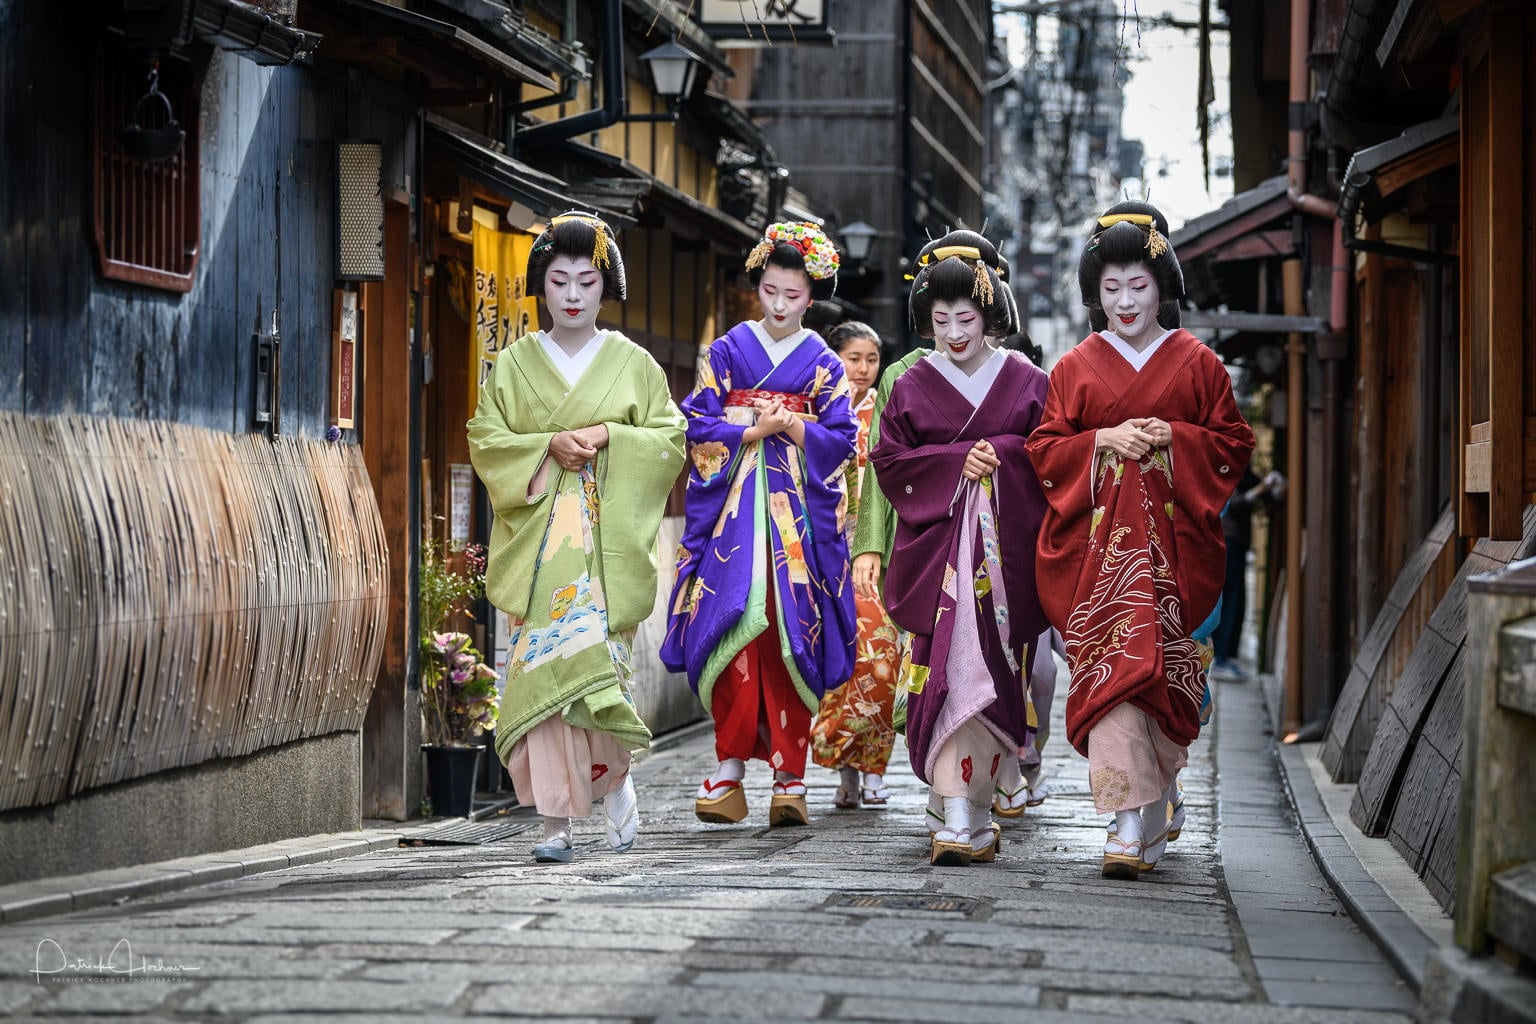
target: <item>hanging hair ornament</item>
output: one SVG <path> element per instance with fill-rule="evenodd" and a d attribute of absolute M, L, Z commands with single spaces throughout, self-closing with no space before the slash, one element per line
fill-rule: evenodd
<path fill-rule="evenodd" d="M 973 264 L 973 271 L 975 278 L 972 295 L 980 300 L 983 307 L 991 306 L 996 296 L 985 264 L 979 260 Z"/>
<path fill-rule="evenodd" d="M 595 233 L 592 260 L 594 267 L 605 268 L 610 266 L 609 248 L 607 236 L 607 225 L 600 219 L 594 216 L 583 214 L 568 214 L 554 217 L 549 224 L 553 228 L 569 222 L 577 222 L 592 227 Z"/>
<path fill-rule="evenodd" d="M 771 238 L 764 238 L 750 251 L 745 264 L 746 269 L 751 270 L 764 266 L 775 247 L 776 243 Z"/>
<path fill-rule="evenodd" d="M 1148 236 L 1146 246 L 1150 256 L 1154 259 L 1158 258 L 1168 251 L 1169 246 L 1165 238 L 1160 234 L 1155 226 L 1150 226 L 1148 230 Z"/>

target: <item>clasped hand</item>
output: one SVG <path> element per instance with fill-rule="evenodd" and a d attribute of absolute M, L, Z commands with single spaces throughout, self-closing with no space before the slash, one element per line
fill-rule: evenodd
<path fill-rule="evenodd" d="M 985 477 L 990 477 L 1001 463 L 993 446 L 984 439 L 976 442 L 967 454 L 962 469 L 962 476 L 969 480 L 977 481 Z"/>
<path fill-rule="evenodd" d="M 1115 451 L 1119 455 L 1139 461 L 1153 448 L 1169 446 L 1172 441 L 1172 428 L 1166 421 L 1154 417 L 1129 419 L 1118 426 L 1097 430 L 1096 449 Z"/>
<path fill-rule="evenodd" d="M 784 406 L 781 399 L 764 399 L 760 398 L 753 401 L 756 418 L 754 425 L 748 429 L 743 439 L 747 441 L 754 441 L 785 432 L 790 432 L 796 421 L 795 414 Z"/>
<path fill-rule="evenodd" d="M 598 450 L 608 445 L 609 437 L 607 426 L 601 423 L 579 429 L 555 434 L 549 444 L 548 452 L 563 469 L 577 471 L 594 458 Z"/>

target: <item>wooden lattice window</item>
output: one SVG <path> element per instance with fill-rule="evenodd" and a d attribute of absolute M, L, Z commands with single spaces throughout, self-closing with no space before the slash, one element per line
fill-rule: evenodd
<path fill-rule="evenodd" d="M 169 56 L 153 64 L 144 56 L 109 40 L 101 44 L 94 90 L 94 234 L 100 270 L 105 277 L 181 292 L 190 291 L 199 253 L 200 226 L 199 93 L 196 71 L 188 61 Z M 167 160 L 141 159 L 126 149 L 120 132 L 134 122 L 144 128 L 162 128 L 167 121 L 166 106 L 156 98 L 145 100 L 151 67 L 158 69 L 158 87 L 185 136 L 180 149 Z"/>

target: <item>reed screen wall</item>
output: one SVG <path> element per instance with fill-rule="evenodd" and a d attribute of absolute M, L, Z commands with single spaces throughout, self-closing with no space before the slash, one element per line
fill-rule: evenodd
<path fill-rule="evenodd" d="M 0 411 L 0 810 L 48 804 L 87 789 L 216 758 L 238 756 L 317 734 L 360 729 L 381 657 L 386 626 L 387 552 L 376 500 L 359 450 L 349 445 L 234 435 L 178 424 L 86 417 L 38 418 Z"/>

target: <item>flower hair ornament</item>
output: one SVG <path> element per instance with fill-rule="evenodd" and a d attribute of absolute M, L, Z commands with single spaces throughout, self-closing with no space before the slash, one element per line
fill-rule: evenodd
<path fill-rule="evenodd" d="M 1123 221 L 1138 226 L 1147 236 L 1146 247 L 1150 257 L 1156 260 L 1169 250 L 1168 242 L 1157 229 L 1154 217 L 1149 214 L 1129 213 L 1109 214 L 1098 219 L 1098 225 L 1101 230 Z"/>
<path fill-rule="evenodd" d="M 796 249 L 802 257 L 807 275 L 814 281 L 824 281 L 834 277 L 840 267 L 840 256 L 834 244 L 816 224 L 808 222 L 776 222 L 768 226 L 764 236 L 748 255 L 745 265 L 747 270 L 754 270 L 766 265 L 775 248 L 780 245 L 788 245 Z"/>

